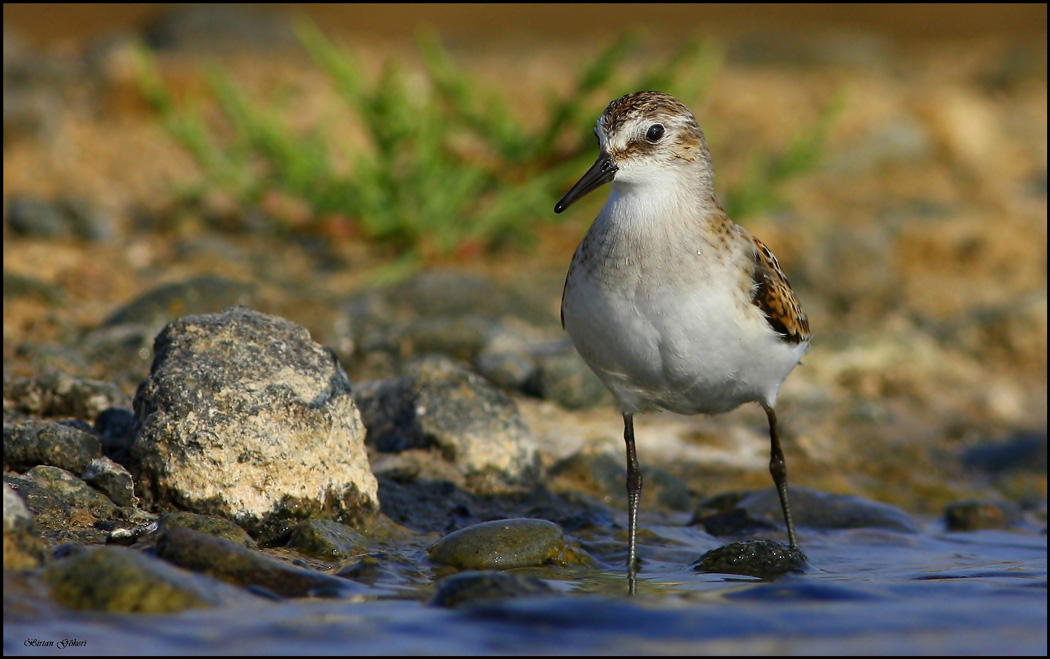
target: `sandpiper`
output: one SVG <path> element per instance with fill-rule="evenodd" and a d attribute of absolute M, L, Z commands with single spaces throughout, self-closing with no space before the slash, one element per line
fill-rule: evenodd
<path fill-rule="evenodd" d="M 773 253 L 760 241 L 730 219 L 714 195 L 712 163 L 704 135 L 691 111 L 677 99 L 662 92 L 646 91 L 624 95 L 609 104 L 594 127 L 600 148 L 597 160 L 554 207 L 557 214 L 602 184 L 611 183 L 609 197 L 573 256 L 565 281 L 561 308 L 562 324 L 582 357 L 613 394 L 623 413 L 629 512 L 628 568 L 633 587 L 636 570 L 636 527 L 642 480 L 635 449 L 633 415 L 646 409 L 661 408 L 684 415 L 726 413 L 747 402 L 758 402 L 767 414 L 771 443 L 770 471 L 779 494 L 791 550 L 798 549 L 788 502 L 785 461 L 779 438 L 775 405 L 780 386 L 808 349 L 811 336 L 808 321 Z"/>

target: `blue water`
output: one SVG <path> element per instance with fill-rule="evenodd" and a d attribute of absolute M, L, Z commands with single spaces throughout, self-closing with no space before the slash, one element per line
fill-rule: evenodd
<path fill-rule="evenodd" d="M 656 528 L 665 545 L 642 547 L 643 564 L 636 597 L 627 597 L 625 572 L 615 566 L 587 570 L 533 569 L 524 572 L 545 578 L 559 592 L 552 596 L 484 603 L 444 610 L 396 595 L 398 587 L 382 587 L 359 601 L 301 600 L 259 604 L 249 608 L 194 611 L 166 616 L 105 615 L 65 612 L 41 622 L 4 624 L 4 654 L 647 654 L 1047 654 L 1046 533 L 993 531 L 909 534 L 868 530 L 807 533 L 801 538 L 812 569 L 774 582 L 694 572 L 687 565 L 710 546 L 710 537 L 692 528 Z M 77 639 L 87 644 L 63 649 L 26 646 L 26 638 L 44 640 Z"/>

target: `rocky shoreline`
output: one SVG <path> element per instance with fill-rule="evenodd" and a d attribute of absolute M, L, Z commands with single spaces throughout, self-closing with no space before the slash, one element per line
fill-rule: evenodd
<path fill-rule="evenodd" d="M 624 467 L 612 454 L 585 447 L 555 462 L 546 457 L 515 402 L 548 393 L 547 403 L 578 410 L 580 397 L 560 398 L 593 377 L 579 359 L 525 319 L 521 304 L 485 313 L 484 290 L 498 307 L 508 296 L 472 277 L 438 271 L 370 296 L 371 315 L 360 313 L 354 341 L 373 373 L 394 366 L 390 377 L 351 381 L 334 351 L 319 344 L 298 324 L 242 306 L 178 317 L 155 336 L 152 365 L 131 402 L 115 384 L 57 375 L 4 379 L 5 580 L 45 583 L 53 601 L 71 608 L 108 611 L 167 612 L 206 606 L 247 605 L 255 598 L 400 596 L 453 605 L 478 599 L 547 593 L 543 579 L 503 572 L 509 568 L 547 566 L 552 578 L 618 566 L 625 550 L 619 509 Z M 756 535 L 777 538 L 784 534 L 773 489 L 729 492 L 705 499 L 687 482 L 647 464 L 647 507 L 671 515 L 692 511 L 690 522 L 728 545 L 697 559 L 698 569 L 769 575 L 770 555 L 739 541 Z M 919 534 L 923 525 L 893 506 L 793 485 L 792 500 L 802 532 L 864 528 Z M 1004 528 L 1032 523 L 1031 516 L 1007 501 L 954 502 L 945 513 L 951 529 Z M 425 290 L 479 290 L 469 302 L 473 316 L 444 308 Z M 431 314 L 401 316 L 387 306 L 399 300 L 420 309 L 419 295 L 431 302 Z M 519 383 L 514 397 L 491 382 Z M 592 404 L 613 416 L 607 401 L 596 395 Z M 508 361 L 528 376 L 506 377 Z"/>
<path fill-rule="evenodd" d="M 316 598 L 419 601 L 446 608 L 494 598 L 566 595 L 551 584 L 615 577 L 618 594 L 626 553 L 622 425 L 609 395 L 572 349 L 557 320 L 564 271 L 591 215 L 557 226 L 535 217 L 536 242 L 497 253 L 464 250 L 382 278 L 399 254 L 365 242 L 343 223 L 311 223 L 301 201 L 272 194 L 250 209 L 220 192 L 200 193 L 200 173 L 144 102 L 132 65 L 138 37 L 148 37 L 173 88 L 189 95 L 202 86 L 202 55 L 215 57 L 254 94 L 290 90 L 310 119 L 322 121 L 335 103 L 321 73 L 305 65 L 286 20 L 272 17 L 253 37 L 222 32 L 254 20 L 211 20 L 204 39 L 192 19 L 45 52 L 4 27 L 4 621 L 36 623 L 57 611 L 162 612 Z M 1043 39 L 967 39 L 902 45 L 881 35 L 724 34 L 724 66 L 698 107 L 723 181 L 738 182 L 755 155 L 778 153 L 840 93 L 844 104 L 820 169 L 783 191 L 791 202 L 740 220 L 776 252 L 815 329 L 814 347 L 784 386 L 779 403 L 793 507 L 802 541 L 855 532 L 897 539 L 987 529 L 1046 535 L 1046 47 Z M 639 415 L 638 448 L 645 481 L 640 549 L 645 563 L 763 576 L 808 568 L 776 552 L 785 535 L 768 472 L 768 446 L 761 411 L 747 408 L 717 418 Z M 603 44 L 585 41 L 531 47 L 460 44 L 451 53 L 527 115 L 548 83 L 560 84 L 566 65 Z M 411 58 L 414 49 L 356 35 L 352 41 L 371 71 L 392 51 Z"/>

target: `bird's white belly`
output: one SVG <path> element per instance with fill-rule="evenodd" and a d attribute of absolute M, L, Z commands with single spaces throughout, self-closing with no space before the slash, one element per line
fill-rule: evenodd
<path fill-rule="evenodd" d="M 774 405 L 779 387 L 808 347 L 785 343 L 768 327 L 757 308 L 734 299 L 732 288 L 711 286 L 689 290 L 626 288 L 616 291 L 584 279 L 566 293 L 564 309 L 565 328 L 585 361 L 610 389 L 626 414 L 657 406 L 681 414 L 727 412 L 746 402 L 756 401 Z"/>

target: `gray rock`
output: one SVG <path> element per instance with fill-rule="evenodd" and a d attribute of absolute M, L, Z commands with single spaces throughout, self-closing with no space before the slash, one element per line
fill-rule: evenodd
<path fill-rule="evenodd" d="M 922 529 L 907 513 L 893 506 L 868 500 L 858 496 L 833 494 L 803 487 L 789 487 L 789 501 L 794 522 L 797 526 L 821 529 L 875 528 L 917 534 Z M 783 525 L 783 516 L 778 494 L 774 488 L 756 491 L 744 497 L 736 505 L 754 515 L 771 520 L 779 526 Z"/>
<path fill-rule="evenodd" d="M 138 504 L 138 500 L 134 493 L 134 484 L 130 472 L 122 465 L 106 457 L 102 457 L 92 460 L 82 474 L 82 479 L 87 483 L 104 494 L 119 506 L 134 506 Z"/>
<path fill-rule="evenodd" d="M 3 537 L 4 553 L 3 562 L 4 570 L 30 570 L 38 567 L 46 561 L 47 553 L 35 531 L 34 521 L 21 496 L 5 482 L 3 486 Z"/>
<path fill-rule="evenodd" d="M 58 422 L 29 418 L 16 423 L 4 423 L 3 430 L 4 452 L 4 465 L 10 469 L 21 472 L 39 465 L 49 465 L 62 468 L 77 474 L 81 473 L 91 461 L 102 456 L 100 440 L 91 433 Z"/>
<path fill-rule="evenodd" d="M 72 199 L 47 200 L 30 197 L 16 197 L 9 200 L 7 211 L 8 223 L 13 233 L 21 235 L 46 238 L 69 238 L 73 237 L 94 241 L 103 241 L 112 238 L 115 232 L 113 218 L 102 210 L 82 200 Z"/>
<path fill-rule="evenodd" d="M 948 529 L 952 531 L 962 531 L 984 529 L 1003 529 L 1018 524 L 1022 519 L 1022 513 L 1020 507 L 1013 503 L 1002 501 L 968 500 L 953 503 L 948 505 L 945 510 L 945 518 Z"/>
<path fill-rule="evenodd" d="M 552 595 L 558 593 L 544 581 L 536 577 L 524 575 L 491 571 L 468 571 L 446 577 L 438 583 L 436 591 L 429 604 L 433 606 L 446 607 L 454 607 L 495 600 L 522 597 Z"/>
<path fill-rule="evenodd" d="M 564 553 L 565 545 L 561 528 L 552 522 L 538 519 L 507 519 L 481 523 L 448 534 L 428 549 L 428 557 L 436 563 L 467 569 L 502 569 L 540 565 L 557 559 Z"/>
<path fill-rule="evenodd" d="M 117 506 L 111 499 L 93 488 L 72 473 L 57 467 L 40 465 L 26 472 L 23 477 L 46 488 L 72 509 L 77 510 L 85 510 L 96 518 L 103 519 L 111 519 L 117 515 Z"/>
<path fill-rule="evenodd" d="M 202 573 L 237 586 L 261 588 L 280 597 L 346 597 L 362 592 L 362 588 L 348 581 L 325 574 L 293 566 L 240 544 L 184 528 L 173 528 L 159 536 L 155 549 L 158 556 L 183 568 Z"/>
<path fill-rule="evenodd" d="M 536 361 L 536 375 L 527 390 L 543 399 L 555 401 L 567 409 L 582 409 L 594 407 L 612 400 L 611 395 L 602 382 L 586 364 L 575 350 L 569 350 L 541 356 Z"/>
<path fill-rule="evenodd" d="M 807 562 L 805 554 L 798 549 L 793 549 L 768 540 L 750 540 L 728 544 L 707 552 L 694 563 L 694 569 L 699 572 L 732 574 L 750 576 L 766 579 L 772 579 L 791 572 L 804 572 Z"/>
<path fill-rule="evenodd" d="M 410 583 L 419 584 L 431 582 L 430 575 L 419 569 L 416 561 L 396 553 L 385 551 L 375 551 L 354 557 L 342 565 L 335 574 L 338 577 L 373 586 L 384 584 L 403 586 Z"/>
<path fill-rule="evenodd" d="M 51 305 L 57 305 L 64 300 L 64 292 L 61 286 L 54 285 L 35 278 L 4 270 L 3 275 L 3 300 L 26 298 L 34 298 Z"/>
<path fill-rule="evenodd" d="M 131 450 L 143 498 L 152 503 L 172 503 L 185 510 L 229 517 L 246 526 L 276 518 L 303 518 L 318 514 L 349 522 L 374 513 L 378 509 L 377 484 L 365 454 L 363 427 L 345 374 L 332 352 L 312 341 L 306 329 L 282 318 L 237 306 L 219 314 L 187 316 L 169 324 L 155 341 L 156 356 L 150 375 L 140 386 L 135 398 L 135 441 Z"/>
<path fill-rule="evenodd" d="M 962 457 L 963 464 L 970 469 L 979 470 L 995 475 L 1017 471 L 1024 471 L 1046 474 L 1048 464 L 1047 456 L 1048 438 L 1046 432 L 1019 432 L 1003 441 L 990 441 L 982 442 L 966 449 Z"/>
<path fill-rule="evenodd" d="M 572 483 L 574 488 L 582 487 L 600 498 L 610 497 L 615 501 L 626 502 L 625 492 L 626 474 L 625 458 L 591 446 L 585 446 L 580 450 L 559 461 L 549 469 L 549 475 L 566 479 Z M 691 501 L 686 484 L 666 471 L 650 465 L 642 465 L 641 469 L 647 500 L 674 510 L 684 511 L 690 509 Z"/>
<path fill-rule="evenodd" d="M 466 475 L 500 483 L 532 483 L 538 474 L 538 455 L 529 430 L 513 401 L 478 375 L 446 360 L 428 359 L 410 369 L 407 377 L 356 384 L 355 395 L 367 432 L 367 443 L 382 452 L 399 452 L 407 449 L 436 447 L 445 459 L 458 465 Z"/>
<path fill-rule="evenodd" d="M 158 535 L 175 528 L 185 528 L 233 542 L 249 548 L 256 548 L 256 542 L 241 528 L 232 522 L 223 518 L 186 512 L 173 512 L 162 514 L 157 523 L 157 531 Z"/>
<path fill-rule="evenodd" d="M 161 286 L 146 292 L 114 312 L 104 323 L 107 328 L 122 325 L 134 325 L 159 328 L 180 315 L 217 313 L 235 305 L 251 305 L 255 300 L 255 286 L 213 275 L 207 275 Z"/>
<path fill-rule="evenodd" d="M 509 316 L 520 318 L 534 324 L 550 323 L 556 320 L 548 311 L 515 291 L 474 275 L 448 270 L 430 270 L 386 290 L 386 297 L 395 308 L 410 310 L 415 316 L 432 317 L 459 317 L 469 315 L 477 315 L 490 318 Z"/>
<path fill-rule="evenodd" d="M 44 575 L 54 599 L 61 604 L 74 609 L 132 613 L 169 613 L 198 608 L 206 608 L 227 604 L 243 605 L 256 601 L 254 597 L 220 582 L 188 572 L 134 550 L 116 547 L 102 547 L 74 554 L 49 566 Z"/>
<path fill-rule="evenodd" d="M 276 48 L 296 48 L 298 43 L 288 21 L 281 18 L 279 14 L 270 9 L 219 3 L 176 6 L 160 15 L 148 23 L 144 30 L 146 40 L 152 48 L 168 51 L 184 51 L 188 53 L 213 53 L 226 51 L 255 50 L 271 52 Z"/>
<path fill-rule="evenodd" d="M 8 201 L 7 208 L 7 220 L 12 232 L 18 235 L 46 238 L 55 238 L 70 237 L 73 233 L 68 218 L 59 205 L 53 202 L 41 199 L 25 197 L 16 197 Z"/>
<path fill-rule="evenodd" d="M 104 410 L 96 417 L 93 426 L 95 433 L 100 437 L 103 454 L 121 464 L 126 465 L 130 464 L 130 447 L 134 438 L 133 434 L 134 414 L 132 410 L 120 407 L 112 407 Z"/>
<path fill-rule="evenodd" d="M 307 520 L 300 523 L 292 532 L 286 547 L 305 555 L 325 560 L 345 560 L 350 556 L 363 553 L 370 544 L 363 534 L 349 527 L 330 520 Z"/>
<path fill-rule="evenodd" d="M 89 514 L 74 510 L 57 495 L 41 484 L 29 479 L 4 474 L 3 483 L 20 496 L 25 506 L 31 513 L 37 529 L 41 536 L 55 542 L 59 542 L 78 538 L 85 525 L 93 523 L 96 519 Z M 100 541 L 105 534 L 96 534 Z"/>
<path fill-rule="evenodd" d="M 69 376 L 64 373 L 50 373 L 35 377 L 4 377 L 4 401 L 5 407 L 40 416 L 68 416 L 91 421 L 105 409 L 115 406 L 129 407 L 131 402 L 127 394 L 114 384 Z"/>

